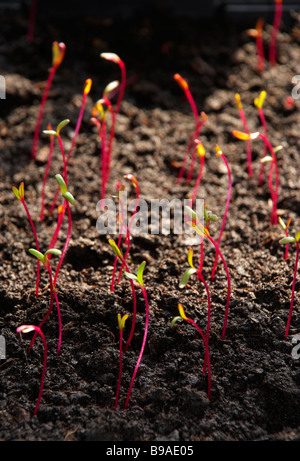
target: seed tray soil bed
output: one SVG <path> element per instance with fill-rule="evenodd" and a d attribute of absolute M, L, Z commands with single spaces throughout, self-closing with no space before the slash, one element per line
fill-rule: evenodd
<path fill-rule="evenodd" d="M 300 24 L 296 16 L 289 31 L 282 25 L 278 44 L 278 65 L 257 73 L 255 42 L 242 30 L 233 30 L 226 24 L 203 25 L 200 21 L 177 18 L 160 11 L 150 15 L 137 15 L 126 20 L 102 21 L 90 18 L 76 22 L 38 17 L 34 43 L 25 42 L 27 18 L 6 15 L 1 18 L 1 73 L 6 77 L 6 100 L 1 100 L 0 139 L 1 156 L 0 235 L 1 278 L 0 327 L 6 342 L 6 359 L 0 363 L 0 439 L 6 441 L 26 440 L 121 441 L 193 441 L 300 440 L 300 361 L 292 357 L 292 339 L 300 330 L 299 299 L 299 279 L 296 283 L 295 303 L 289 336 L 284 337 L 289 308 L 296 250 L 291 244 L 288 261 L 284 261 L 284 247 L 278 243 L 283 234 L 281 226 L 270 226 L 270 195 L 267 182 L 259 188 L 258 181 L 263 142 L 253 142 L 253 178 L 247 177 L 246 144 L 232 137 L 232 129 L 243 130 L 235 102 L 235 92 L 241 93 L 250 131 L 261 130 L 260 121 L 253 101 L 264 89 L 267 93 L 264 109 L 272 146 L 284 146 L 277 154 L 280 177 L 278 209 L 284 221 L 291 219 L 290 231 L 293 236 L 300 228 L 299 161 L 299 101 L 290 109 L 284 104 L 292 89 L 292 77 L 300 73 Z M 186 313 L 205 331 L 207 320 L 207 299 L 203 284 L 192 278 L 184 289 L 179 289 L 179 282 L 187 265 L 189 236 L 140 234 L 132 238 L 128 264 L 134 274 L 142 261 L 146 261 L 144 276 L 150 307 L 149 331 L 144 355 L 134 385 L 128 409 L 123 408 L 128 388 L 144 335 L 145 309 L 142 294 L 137 290 L 137 321 L 133 342 L 123 358 L 123 374 L 118 411 L 113 410 L 119 367 L 119 335 L 117 314 L 129 314 L 123 335 L 127 340 L 132 316 L 132 297 L 129 282 L 123 276 L 114 293 L 110 291 L 114 256 L 107 237 L 97 233 L 96 223 L 100 213 L 95 209 L 100 195 L 100 145 L 98 135 L 90 120 L 93 104 L 99 99 L 106 84 L 119 78 L 118 66 L 100 59 L 99 54 L 105 51 L 116 52 L 127 65 L 128 83 L 118 119 L 107 195 L 116 195 L 116 183 L 130 172 L 138 179 L 142 198 L 149 203 L 154 199 L 183 200 L 190 197 L 198 172 L 198 163 L 191 183 L 177 183 L 176 178 L 194 122 L 190 108 L 173 76 L 177 72 L 187 79 L 199 111 L 205 111 L 208 118 L 200 137 L 206 149 L 205 168 L 198 195 L 217 216 L 223 216 L 228 185 L 228 178 L 222 160 L 215 155 L 215 144 L 219 145 L 226 156 L 232 172 L 233 188 L 226 226 L 221 245 L 231 276 L 231 294 L 229 316 L 225 338 L 221 339 L 227 292 L 226 274 L 220 261 L 214 282 L 209 280 L 215 253 L 212 245 L 206 240 L 203 274 L 209 283 L 212 301 L 210 344 L 212 379 L 211 399 L 207 399 L 207 375 L 202 375 L 204 344 L 195 328 L 181 320 L 170 329 L 170 322 L 178 313 L 178 302 L 183 305 Z M 35 243 L 24 210 L 10 189 L 24 181 L 26 201 L 36 224 L 41 246 L 46 249 L 56 221 L 47 213 L 56 187 L 54 175 L 63 169 L 57 144 L 46 190 L 46 219 L 39 224 L 40 192 L 48 154 L 48 139 L 42 135 L 36 160 L 30 161 L 33 132 L 51 60 L 51 47 L 54 40 L 63 41 L 67 46 L 66 56 L 54 79 L 42 123 L 56 125 L 68 117 L 72 122 L 61 132 L 65 147 L 70 145 L 78 116 L 84 80 L 91 77 L 93 83 L 78 140 L 68 168 L 69 188 L 77 200 L 72 209 L 73 225 L 70 243 L 57 284 L 63 327 L 61 354 L 57 356 L 58 321 L 55 306 L 43 329 L 48 345 L 48 363 L 43 395 L 37 416 L 32 416 L 38 393 L 42 369 L 43 349 L 39 339 L 29 354 L 30 335 L 16 334 L 16 328 L 23 324 L 39 325 L 48 308 L 49 288 L 46 270 L 41 270 L 40 298 L 35 297 L 36 262 L 27 252 Z M 57 246 L 62 250 L 68 226 L 65 220 Z M 221 222 L 211 223 L 211 235 L 217 236 Z M 265 26 L 265 41 L 269 40 L 271 27 Z M 125 180 L 127 193 L 134 198 L 133 191 Z M 194 245 L 195 259 L 199 254 L 199 247 Z"/>

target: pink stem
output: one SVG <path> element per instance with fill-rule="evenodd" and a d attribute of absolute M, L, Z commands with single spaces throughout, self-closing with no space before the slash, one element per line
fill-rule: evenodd
<path fill-rule="evenodd" d="M 221 156 L 227 168 L 229 181 L 229 185 L 228 189 L 227 200 L 224 214 L 222 222 L 221 228 L 217 242 L 218 248 L 220 245 L 223 233 L 226 223 L 227 215 L 231 197 L 232 186 L 231 173 L 226 157 L 225 157 L 223 153 Z M 217 267 L 218 255 L 218 251 L 216 251 L 215 259 L 213 268 L 211 276 L 211 280 L 213 280 L 215 275 L 215 272 Z"/>
<path fill-rule="evenodd" d="M 224 338 L 226 330 L 228 318 L 229 308 L 230 297 L 231 287 L 231 283 L 229 271 L 225 260 L 217 244 L 210 236 L 211 235 L 207 235 L 207 237 L 215 247 L 218 252 L 219 253 L 223 263 L 226 272 L 228 285 L 227 295 L 227 299 L 225 311 L 225 316 L 224 320 L 223 329 L 221 337 Z"/>
<path fill-rule="evenodd" d="M 53 295 L 54 291 L 52 277 L 52 273 L 51 268 L 49 263 L 46 265 L 47 271 L 48 269 L 50 288 L 50 301 L 49 305 L 48 310 L 42 321 L 39 326 L 40 330 L 44 324 L 49 316 L 52 310 L 53 304 Z M 35 332 L 35 333 L 30 344 L 29 349 L 30 350 L 33 346 L 38 333 L 39 332 Z"/>
<path fill-rule="evenodd" d="M 276 156 L 272 146 L 269 141 L 265 136 L 260 133 L 259 132 L 259 137 L 266 143 L 270 151 L 273 160 L 270 168 L 269 183 L 270 185 L 273 204 L 273 208 L 271 216 L 271 224 L 277 224 L 278 220 L 277 211 L 277 201 L 278 197 L 279 181 L 279 177 L 278 166 Z M 275 174 L 276 176 L 275 180 L 276 182 L 275 191 L 273 194 L 273 187 L 270 183 L 271 178 L 273 173 L 273 168 L 275 168 Z"/>
<path fill-rule="evenodd" d="M 58 265 L 55 273 L 53 286 L 56 287 L 57 280 L 61 266 L 66 253 L 69 242 L 71 236 L 72 224 L 71 212 L 69 203 L 67 199 L 65 199 L 65 204 L 67 208 L 68 214 L 68 227 L 67 236 L 62 253 L 60 257 Z"/>
<path fill-rule="evenodd" d="M 54 295 L 57 307 L 58 318 L 59 330 L 59 335 L 57 351 L 57 355 L 59 355 L 61 347 L 62 337 L 62 326 L 60 309 L 58 297 L 56 291 L 54 287 Z"/>
<path fill-rule="evenodd" d="M 194 135 L 190 138 L 190 142 L 186 151 L 182 166 L 179 172 L 178 179 L 177 177 L 177 182 L 180 182 L 184 172 L 185 162 L 186 164 L 188 154 L 193 142 L 195 141 L 193 140 L 199 136 L 199 133 L 200 127 L 201 125 L 206 122 L 202 122 L 202 124 L 199 124 L 199 114 L 193 97 L 188 87 L 184 88 L 185 95 L 191 107 L 193 113 L 195 124 L 195 128 Z"/>
<path fill-rule="evenodd" d="M 36 246 L 36 248 L 39 252 L 39 244 L 37 235 L 35 227 L 30 214 L 27 206 L 24 199 L 21 199 L 21 201 L 23 205 L 27 215 L 30 222 L 31 227 L 34 235 Z M 39 293 L 39 289 L 40 269 L 40 260 L 37 260 L 37 266 L 36 285 L 36 296 L 37 298 Z"/>
<path fill-rule="evenodd" d="M 66 165 L 68 165 L 71 155 L 75 146 L 75 145 L 81 125 L 84 112 L 86 103 L 87 95 L 84 91 L 83 96 L 82 103 L 80 111 L 76 125 L 74 136 L 72 140 L 72 143 L 67 156 L 66 161 Z M 53 201 L 50 210 L 50 214 L 52 214 L 56 205 L 57 200 L 60 190 L 58 185 L 57 187 Z"/>
<path fill-rule="evenodd" d="M 54 76 L 58 67 L 59 66 L 53 66 L 50 72 L 47 82 L 46 87 L 43 94 L 41 103 L 37 119 L 34 135 L 33 142 L 33 146 L 31 155 L 31 159 L 34 160 L 36 156 L 36 154 L 38 143 L 39 138 L 41 121 L 43 116 L 44 108 L 48 95 L 53 79 Z"/>
<path fill-rule="evenodd" d="M 289 314 L 287 323 L 286 328 L 285 337 L 287 337 L 289 332 L 289 330 L 292 314 L 294 299 L 295 285 L 298 267 L 299 255 L 299 242 L 300 241 L 296 240 L 296 258 L 295 265 L 293 282 L 292 289 L 292 294 L 291 298 Z"/>
<path fill-rule="evenodd" d="M 145 302 L 146 311 L 145 328 L 143 340 L 141 348 L 137 362 L 131 380 L 125 404 L 125 410 L 128 406 L 130 397 L 133 386 L 137 372 L 141 362 L 147 338 L 149 319 L 149 308 L 147 294 L 145 287 L 141 287 L 143 295 Z"/>
<path fill-rule="evenodd" d="M 269 61 L 271 65 L 276 65 L 276 55 L 277 41 L 277 37 L 279 30 L 281 20 L 282 16 L 282 1 L 280 0 L 275 0 L 276 6 L 273 25 L 272 30 L 270 45 L 269 52 Z"/>
<path fill-rule="evenodd" d="M 50 150 L 48 159 L 45 171 L 42 185 L 41 198 L 41 204 L 40 221 L 42 222 L 44 219 L 44 210 L 45 192 L 45 188 L 48 176 L 49 171 L 51 164 L 53 155 L 54 141 L 54 137 L 50 135 Z M 51 126 L 48 128 L 51 129 Z"/>
<path fill-rule="evenodd" d="M 261 34 L 258 34 L 256 40 L 256 44 L 258 57 L 257 62 L 257 68 L 258 72 L 263 72 L 264 68 L 264 53 L 263 42 L 263 38 Z"/>
<path fill-rule="evenodd" d="M 188 318 L 187 317 L 186 321 L 194 326 L 200 334 L 203 339 L 205 346 L 205 360 L 207 361 L 208 373 L 208 390 L 207 394 L 208 398 L 210 398 L 211 388 L 211 372 L 210 359 L 208 351 L 208 343 L 207 339 L 204 334 L 200 328 L 192 319 Z"/>
<path fill-rule="evenodd" d="M 198 271 L 197 276 L 197 278 L 201 280 L 203 283 L 205 287 L 207 295 L 208 301 L 208 314 L 207 323 L 206 342 L 206 348 L 205 359 L 203 367 L 203 375 L 205 372 L 206 368 L 207 360 L 209 356 L 209 345 L 208 347 L 209 341 L 210 322 L 211 318 L 211 299 L 209 289 L 207 284 L 201 272 Z"/>
<path fill-rule="evenodd" d="M 114 405 L 115 410 L 117 410 L 118 402 L 119 395 L 121 382 L 122 376 L 122 351 L 123 347 L 122 346 L 123 335 L 123 331 L 124 330 L 120 329 L 120 338 L 119 357 L 119 376 L 118 381 L 116 394 L 115 399 L 115 407 Z"/>

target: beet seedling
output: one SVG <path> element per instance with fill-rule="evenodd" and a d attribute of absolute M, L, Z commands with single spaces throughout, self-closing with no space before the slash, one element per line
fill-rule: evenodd
<path fill-rule="evenodd" d="M 44 109 L 48 96 L 49 91 L 52 84 L 53 79 L 56 72 L 63 60 L 65 55 L 66 47 L 64 43 L 59 43 L 55 41 L 52 46 L 52 67 L 50 71 L 45 89 L 42 98 L 35 129 L 33 141 L 33 146 L 31 155 L 31 159 L 34 160 L 36 156 L 36 154 L 38 143 L 40 131 L 40 127 L 43 115 Z"/>
<path fill-rule="evenodd" d="M 123 347 L 123 330 L 125 326 L 125 321 L 127 320 L 128 316 L 127 314 L 122 317 L 121 318 L 121 314 L 118 314 L 118 323 L 120 335 L 119 345 L 120 343 L 119 352 L 119 375 L 115 400 L 115 410 L 117 410 L 118 402 L 119 395 L 122 377 L 122 367 Z"/>
<path fill-rule="evenodd" d="M 201 113 L 202 121 L 201 123 L 199 115 L 195 102 L 195 101 L 191 93 L 187 82 L 180 74 L 176 73 L 174 76 L 174 78 L 177 82 L 184 92 L 187 99 L 191 107 L 193 113 L 195 126 L 194 132 L 190 138 L 185 154 L 182 165 L 179 172 L 178 176 L 177 181 L 180 182 L 184 173 L 186 163 L 191 149 L 194 147 L 190 166 L 188 173 L 187 179 L 188 183 L 191 179 L 191 177 L 193 172 L 196 152 L 194 141 L 199 137 L 201 128 L 206 123 L 207 117 L 204 112 Z"/>
<path fill-rule="evenodd" d="M 284 222 L 281 217 L 278 217 L 278 219 L 279 223 L 285 232 L 286 237 L 289 237 L 289 234 L 288 229 L 291 222 L 291 218 L 288 220 L 286 224 Z M 285 253 L 285 261 L 287 260 L 288 256 L 289 247 L 289 243 L 286 244 Z"/>
<path fill-rule="evenodd" d="M 137 275 L 133 275 L 125 270 L 124 272 L 126 277 L 132 280 L 136 281 L 141 289 L 144 298 L 145 304 L 145 310 L 146 314 L 145 321 L 145 327 L 143 339 L 142 344 L 140 351 L 134 371 L 132 376 L 127 395 L 124 408 L 127 408 L 129 403 L 130 398 L 136 375 L 138 371 L 143 355 L 146 343 L 148 331 L 149 321 L 149 305 L 148 300 L 147 291 L 144 284 L 143 277 L 144 268 L 146 263 L 144 260 L 140 265 L 137 271 Z"/>
<path fill-rule="evenodd" d="M 44 335 L 40 328 L 36 326 L 32 325 L 22 325 L 17 328 L 17 333 L 26 333 L 30 332 L 35 331 L 36 335 L 39 334 L 42 340 L 44 348 L 44 357 L 42 375 L 41 377 L 39 393 L 37 401 L 35 408 L 32 415 L 36 415 L 37 411 L 38 411 L 43 391 L 46 371 L 47 365 L 47 343 Z"/>
<path fill-rule="evenodd" d="M 130 344 L 133 337 L 134 331 L 135 330 L 136 318 L 137 304 L 135 287 L 132 279 L 130 279 L 130 283 L 132 292 L 133 300 L 133 316 L 131 328 L 130 333 L 128 339 L 124 348 L 124 354 L 128 349 Z M 124 267 L 123 272 L 125 269 L 128 273 L 130 271 L 129 270 L 126 262 L 120 249 L 113 239 L 109 239 L 109 242 L 111 246 L 116 257 L 120 259 L 121 262 Z"/>
<path fill-rule="evenodd" d="M 272 66 L 276 65 L 277 43 L 277 38 L 280 26 L 282 15 L 282 0 L 275 0 L 275 11 L 273 24 L 272 29 L 271 39 L 269 47 L 269 61 Z"/>
<path fill-rule="evenodd" d="M 201 336 L 204 342 L 205 346 L 205 356 L 207 357 L 208 377 L 208 389 L 207 393 L 208 399 L 210 398 L 211 390 L 211 377 L 210 360 L 209 356 L 208 349 L 207 339 L 201 329 L 192 319 L 187 317 L 181 304 L 178 304 L 179 316 L 176 316 L 171 322 L 171 327 L 173 327 L 178 320 L 182 319 L 187 322 L 193 325 L 194 326 Z"/>
<path fill-rule="evenodd" d="M 136 282 L 140 288 L 142 292 L 144 298 L 146 315 L 145 322 L 145 327 L 143 339 L 141 348 L 133 374 L 131 380 L 125 403 L 125 408 L 129 407 L 128 406 L 132 390 L 134 383 L 143 355 L 146 343 L 148 331 L 149 323 L 149 305 L 146 287 L 145 287 L 143 279 L 143 274 L 146 262 L 144 261 L 139 265 L 136 276 L 128 271 L 128 268 L 121 252 L 114 240 L 110 239 L 109 238 L 109 242 L 115 254 L 119 257 L 125 268 L 124 271 L 125 276 L 129 279 L 131 283 Z M 135 312 L 134 317 L 135 319 L 136 314 Z"/>
<path fill-rule="evenodd" d="M 50 291 L 50 301 L 48 310 L 42 321 L 39 326 L 40 330 L 44 324 L 49 316 L 52 310 L 53 304 L 53 298 L 55 297 L 57 308 L 59 323 L 59 343 L 60 345 L 61 331 L 61 320 L 59 304 L 58 300 L 53 283 L 52 271 L 49 259 L 50 255 L 54 254 L 55 255 L 61 255 L 61 251 L 57 249 L 53 248 L 49 249 L 43 254 L 36 249 L 30 248 L 29 253 L 31 254 L 41 262 L 46 269 L 48 273 L 49 277 Z M 33 347 L 35 339 L 38 333 L 36 332 L 31 342 L 29 349 Z"/>
<path fill-rule="evenodd" d="M 264 56 L 263 37 L 263 33 L 264 19 L 260 18 L 257 22 L 255 28 L 256 29 L 251 29 L 247 32 L 251 37 L 255 38 L 256 43 L 257 55 L 257 70 L 260 74 L 264 69 L 264 60 L 265 60 Z"/>
<path fill-rule="evenodd" d="M 195 185 L 193 191 L 191 199 L 189 203 L 189 207 L 190 205 L 191 209 L 196 198 L 198 189 L 200 185 L 203 173 L 205 161 L 205 149 L 202 143 L 197 139 L 193 142 L 195 142 L 196 148 L 196 152 L 198 156 L 200 159 L 200 166 L 199 171 Z"/>
<path fill-rule="evenodd" d="M 189 267 L 183 275 L 179 285 L 179 289 L 185 287 L 189 279 L 193 274 L 197 273 L 197 279 L 200 280 L 204 284 L 207 296 L 208 302 L 207 326 L 206 339 L 205 343 L 206 345 L 205 357 L 203 369 L 203 375 L 205 372 L 207 363 L 209 362 L 209 334 L 210 330 L 211 310 L 211 298 L 209 289 L 208 285 L 205 280 L 202 273 L 202 260 L 200 263 L 198 270 L 194 267 L 193 260 L 193 250 L 191 247 L 188 252 L 188 259 Z M 209 372 L 210 374 L 210 367 Z M 209 381 L 210 383 L 210 378 Z"/>
<path fill-rule="evenodd" d="M 216 147 L 216 155 L 221 157 L 226 166 L 229 182 L 228 188 L 227 199 L 221 227 L 217 243 L 218 248 L 220 245 L 224 229 L 225 228 L 228 211 L 229 205 L 230 204 L 232 187 L 231 172 L 229 165 L 226 158 L 224 154 L 218 145 Z M 212 281 L 213 280 L 217 266 L 218 256 L 218 251 L 216 251 L 215 259 L 213 268 L 211 276 Z"/>
<path fill-rule="evenodd" d="M 294 273 L 292 288 L 292 291 L 290 305 L 289 314 L 286 327 L 285 336 L 286 337 L 288 336 L 292 314 L 294 301 L 295 287 L 299 258 L 299 247 L 300 231 L 294 236 L 296 237 L 286 237 L 280 240 L 279 243 L 281 244 L 285 244 L 296 243 L 296 255 Z"/>
<path fill-rule="evenodd" d="M 104 181 L 104 186 L 102 186 L 102 200 L 105 196 L 106 186 L 107 182 L 110 176 L 110 172 L 111 156 L 113 144 L 115 133 L 115 126 L 118 114 L 119 114 L 121 103 L 123 99 L 126 85 L 126 68 L 125 64 L 119 56 L 115 53 L 108 52 L 104 52 L 99 55 L 104 59 L 115 63 L 119 66 L 121 73 L 121 79 L 120 83 L 116 81 L 108 85 L 105 89 L 103 95 L 103 100 L 109 104 L 109 108 L 112 115 L 112 119 L 108 141 L 105 156 L 104 164 L 103 169 L 104 178 L 102 178 L 102 184 Z M 114 109 L 113 109 L 108 96 L 113 94 L 118 87 L 119 92 L 116 104 Z M 102 133 L 101 140 L 105 136 L 104 140 L 106 145 L 106 133 Z M 102 151 L 102 157 L 104 156 Z"/>
<path fill-rule="evenodd" d="M 226 331 L 227 323 L 228 319 L 229 309 L 231 290 L 231 280 L 227 264 L 223 255 L 217 243 L 210 235 L 207 225 L 203 226 L 200 220 L 195 212 L 187 206 L 185 208 L 191 220 L 186 223 L 202 238 L 206 238 L 212 243 L 220 257 L 223 263 L 226 274 L 227 280 L 227 298 L 225 310 L 225 314 L 222 333 L 221 337 L 224 338 Z M 206 221 L 209 220 L 217 220 L 218 218 L 214 215 L 205 211 L 206 215 L 205 217 Z"/>
<path fill-rule="evenodd" d="M 80 110 L 75 129 L 75 132 L 72 141 L 71 146 L 69 150 L 65 161 L 67 166 L 69 162 L 70 158 L 75 146 L 76 142 L 80 129 L 84 112 L 88 95 L 90 93 L 92 85 L 92 80 L 90 79 L 86 79 L 83 90 L 82 101 Z M 59 187 L 57 187 L 55 195 L 53 199 L 52 204 L 50 208 L 50 214 L 51 216 L 53 212 L 55 207 L 59 192 Z"/>
<path fill-rule="evenodd" d="M 62 156 L 63 162 L 63 173 L 66 184 L 68 184 L 67 175 L 67 164 L 65 152 L 63 144 L 60 133 L 61 129 L 65 127 L 66 125 L 70 123 L 70 119 L 66 119 L 64 120 L 58 124 L 56 130 L 43 130 L 43 133 L 57 137 Z"/>
<path fill-rule="evenodd" d="M 16 197 L 22 204 L 24 208 L 30 223 L 33 232 L 37 250 L 39 250 L 39 243 L 37 234 L 36 229 L 25 201 L 24 194 L 25 196 L 24 187 L 24 182 L 21 182 L 18 189 L 14 186 L 13 185 L 12 189 Z M 36 297 L 38 297 L 39 291 L 40 268 L 40 263 L 38 260 L 37 265 L 36 286 Z"/>
<path fill-rule="evenodd" d="M 271 224 L 275 226 L 278 222 L 277 207 L 278 194 L 279 184 L 279 174 L 276 156 L 276 151 L 282 147 L 280 146 L 274 149 L 268 139 L 263 135 L 259 132 L 251 133 L 249 134 L 241 132 L 237 130 L 233 130 L 233 134 L 236 138 L 244 141 L 249 139 L 254 140 L 260 138 L 266 143 L 271 154 L 271 157 L 266 157 L 261 161 L 271 161 L 271 165 L 269 175 L 269 186 L 273 205 L 271 213 Z M 273 170 L 275 167 L 275 192 L 274 190 L 272 176 L 273 178 Z"/>
<path fill-rule="evenodd" d="M 41 204 L 40 219 L 41 223 L 44 219 L 44 214 L 45 204 L 44 206 L 45 198 L 45 188 L 48 176 L 48 175 L 52 160 L 54 147 L 54 138 L 52 134 L 50 137 L 50 147 L 48 159 L 44 175 L 42 184 L 41 199 Z M 52 131 L 52 127 L 50 123 L 48 126 L 48 131 Z"/>

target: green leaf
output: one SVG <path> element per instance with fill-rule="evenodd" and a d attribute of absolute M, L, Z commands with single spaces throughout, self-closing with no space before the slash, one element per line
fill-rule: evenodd
<path fill-rule="evenodd" d="M 70 192 L 67 192 L 62 194 L 65 199 L 69 201 L 69 204 L 70 202 L 73 206 L 75 204 L 75 200 L 73 196 Z"/>
<path fill-rule="evenodd" d="M 123 262 L 123 257 L 121 252 L 120 250 L 113 239 L 110 239 L 108 240 L 116 256 L 118 256 Z"/>
<path fill-rule="evenodd" d="M 137 271 L 137 279 L 139 283 L 142 287 L 144 286 L 143 277 L 143 273 L 146 263 L 146 261 L 143 261 L 139 267 Z"/>
<path fill-rule="evenodd" d="M 56 174 L 55 177 L 59 185 L 62 195 L 66 194 L 68 191 L 66 184 L 63 178 L 60 174 Z"/>
<path fill-rule="evenodd" d="M 300 237 L 300 231 L 296 234 L 295 239 L 297 241 L 299 241 Z"/>
<path fill-rule="evenodd" d="M 45 134 L 57 136 L 57 132 L 53 130 L 43 130 L 44 135 Z"/>
<path fill-rule="evenodd" d="M 179 287 L 182 288 L 186 285 L 191 275 L 197 272 L 195 268 L 188 268 L 185 272 L 180 282 Z"/>
<path fill-rule="evenodd" d="M 282 239 L 279 242 L 280 244 L 293 243 L 297 240 L 293 237 L 286 237 Z M 300 238 L 300 235 L 299 236 Z"/>
<path fill-rule="evenodd" d="M 49 249 L 45 252 L 44 257 L 48 254 L 60 255 L 63 253 L 58 249 L 53 248 Z"/>
<path fill-rule="evenodd" d="M 139 282 L 137 276 L 134 276 L 136 275 L 130 273 L 126 271 L 124 271 L 125 276 L 128 278 L 136 281 Z"/>
<path fill-rule="evenodd" d="M 181 320 L 181 316 L 176 316 L 178 317 L 174 317 L 171 322 L 170 325 L 171 329 L 173 327 L 175 323 L 179 320 Z"/>
<path fill-rule="evenodd" d="M 35 249 L 29 249 L 29 253 L 30 253 L 37 258 L 44 264 L 45 262 L 45 258 L 43 254 L 42 253 Z"/>
<path fill-rule="evenodd" d="M 70 121 L 71 120 L 68 119 L 64 120 L 58 124 L 56 132 L 58 136 L 60 132 L 63 127 L 67 125 Z"/>

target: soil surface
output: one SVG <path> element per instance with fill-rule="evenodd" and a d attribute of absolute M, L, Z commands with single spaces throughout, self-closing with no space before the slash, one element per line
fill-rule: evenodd
<path fill-rule="evenodd" d="M 262 140 L 253 141 L 253 178 L 248 177 L 246 143 L 234 138 L 232 130 L 244 130 L 235 101 L 235 93 L 240 92 L 250 131 L 263 131 L 254 99 L 264 90 L 268 93 L 263 107 L 272 146 L 283 146 L 276 154 L 280 176 L 278 213 L 286 223 L 291 217 L 290 235 L 300 230 L 299 159 L 300 135 L 299 101 L 287 102 L 293 88 L 292 77 L 300 74 L 300 21 L 295 15 L 291 17 L 292 26 L 287 28 L 283 22 L 278 39 L 278 64 L 271 67 L 266 59 L 264 72 L 258 72 L 255 42 L 245 31 L 224 23 L 202 24 L 199 20 L 174 17 L 164 10 L 125 19 L 103 20 L 88 17 L 72 21 L 38 16 L 33 43 L 26 42 L 27 16 L 7 15 L 1 16 L 0 69 L 6 80 L 6 99 L 0 101 L 0 226 L 1 283 L 0 288 L 0 329 L 6 345 L 6 358 L 0 362 L 0 439 L 4 441 L 213 441 L 300 440 L 300 361 L 293 351 L 293 338 L 300 330 L 299 295 L 300 279 L 296 281 L 294 307 L 288 338 L 285 331 L 289 310 L 295 260 L 295 245 L 290 245 L 288 260 L 283 259 L 285 248 L 278 242 L 285 234 L 281 227 L 270 223 L 271 202 L 267 178 L 269 164 L 265 165 L 265 182 L 260 186 L 257 181 L 264 149 Z M 178 315 L 178 303 L 183 304 L 186 314 L 206 333 L 208 313 L 207 295 L 203 284 L 194 275 L 184 289 L 178 287 L 187 265 L 188 248 L 193 245 L 195 261 L 199 258 L 200 246 L 188 235 L 143 234 L 132 236 L 127 264 L 134 275 L 140 263 L 146 261 L 144 280 L 150 307 L 149 329 L 145 349 L 127 410 L 124 404 L 145 331 L 145 304 L 141 289 L 137 288 L 137 318 L 133 340 L 123 359 L 123 371 L 118 410 L 114 406 L 119 370 L 119 333 L 117 315 L 129 314 L 124 331 L 124 343 L 128 337 L 132 320 L 132 295 L 130 282 L 123 276 L 112 293 L 110 287 L 115 257 L 107 237 L 118 239 L 118 235 L 100 235 L 95 226 L 99 217 L 101 144 L 96 128 L 90 121 L 93 106 L 109 82 L 120 79 L 119 66 L 99 58 L 100 52 L 115 52 L 125 61 L 128 82 L 116 126 L 107 196 L 116 195 L 118 181 L 122 181 L 131 199 L 135 198 L 134 188 L 123 176 L 131 173 L 138 179 L 141 196 L 149 205 L 153 199 L 183 200 L 191 197 L 199 169 L 198 158 L 191 182 L 177 182 L 177 176 L 194 124 L 192 111 L 173 75 L 179 72 L 188 82 L 199 112 L 204 111 L 208 118 L 199 136 L 205 148 L 205 166 L 197 197 L 203 199 L 220 220 L 210 225 L 211 236 L 217 241 L 227 198 L 228 178 L 225 165 L 216 154 L 215 145 L 219 145 L 228 161 L 232 176 L 232 192 L 221 249 L 229 269 L 231 284 L 229 317 L 225 337 L 221 338 L 228 290 L 226 274 L 220 259 L 214 280 L 209 279 L 216 254 L 213 245 L 205 238 L 203 275 L 209 286 L 212 306 L 209 345 L 211 368 L 211 394 L 209 399 L 207 373 L 202 373 L 205 350 L 203 341 L 196 328 L 182 320 L 170 327 L 171 320 Z M 36 246 L 31 227 L 21 203 L 14 196 L 12 188 L 24 181 L 26 202 L 37 230 L 41 251 L 46 251 L 56 225 L 57 211 L 51 217 L 49 210 L 56 188 L 54 175 L 62 171 L 63 162 L 57 141 L 46 187 L 46 214 L 43 223 L 39 220 L 42 182 L 49 153 L 49 138 L 41 133 L 36 161 L 30 160 L 34 129 L 51 62 L 51 47 L 54 40 L 66 43 L 66 55 L 53 81 L 43 118 L 42 130 L 67 118 L 71 121 L 61 132 L 65 150 L 71 144 L 81 103 L 83 84 L 88 77 L 93 81 L 77 142 L 68 166 L 68 185 L 77 202 L 72 207 L 72 234 L 57 284 L 63 330 L 61 352 L 57 355 L 58 321 L 56 304 L 43 328 L 48 348 L 47 371 L 38 414 L 32 415 L 38 397 L 44 352 L 40 337 L 28 352 L 32 334 L 16 334 L 17 327 L 24 324 L 39 325 L 48 309 L 50 289 L 47 271 L 42 266 L 39 298 L 35 296 L 36 261 L 27 251 Z M 69 227 L 66 214 L 56 247 L 63 249 Z M 267 57 L 271 26 L 266 24 L 264 30 L 265 52 Z M 54 272 L 59 258 L 53 255 L 51 265 Z"/>

